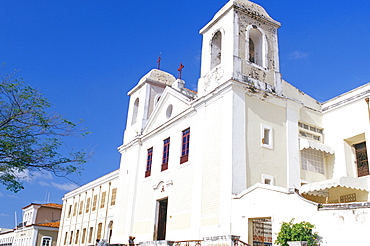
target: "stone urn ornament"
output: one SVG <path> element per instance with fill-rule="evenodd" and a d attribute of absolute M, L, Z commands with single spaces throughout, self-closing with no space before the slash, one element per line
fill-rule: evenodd
<path fill-rule="evenodd" d="M 308 242 L 306 241 L 289 241 L 291 242 L 287 242 L 289 246 L 307 246 L 308 244 Z"/>

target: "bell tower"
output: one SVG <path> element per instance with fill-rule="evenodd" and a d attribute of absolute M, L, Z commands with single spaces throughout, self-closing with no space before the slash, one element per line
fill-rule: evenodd
<path fill-rule="evenodd" d="M 264 9 L 259 5 L 247 0 L 230 0 L 213 18 L 200 32 L 203 36 L 202 53 L 201 76 L 198 83 L 198 90 L 199 96 L 206 94 L 225 82 L 232 80 L 245 83 L 258 89 L 274 93 L 281 94 L 282 89 L 279 65 L 277 29 L 280 27 L 280 23 L 272 19 Z"/>

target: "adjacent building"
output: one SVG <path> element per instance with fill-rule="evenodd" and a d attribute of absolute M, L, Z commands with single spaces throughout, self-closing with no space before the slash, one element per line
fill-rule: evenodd
<path fill-rule="evenodd" d="M 322 245 L 343 245 L 370 244 L 367 231 L 370 225 L 369 180 L 368 150 L 365 145 L 370 139 L 369 109 L 370 83 L 343 94 L 322 104 L 282 79 L 280 72 L 278 46 L 278 30 L 281 24 L 273 19 L 261 6 L 246 0 L 230 0 L 200 32 L 203 36 L 201 74 L 197 92 L 187 89 L 183 80 L 156 68 L 146 74 L 128 94 L 130 98 L 123 143 L 118 149 L 122 156 L 120 169 L 87 184 L 65 195 L 63 212 L 58 246 L 71 245 L 86 245 L 94 243 L 94 239 L 104 239 L 113 244 L 126 244 L 129 236 L 136 236 L 136 241 L 148 245 L 184 241 L 211 244 L 229 244 L 236 241 L 253 245 L 272 245 L 282 222 L 287 222 L 294 218 L 297 222 L 305 220 L 316 225 L 316 229 L 322 238 Z M 340 235 L 357 235 L 352 237 Z"/>
<path fill-rule="evenodd" d="M 70 192 L 65 195 L 63 199 L 63 204 L 64 208 L 61 218 L 61 223 L 59 232 L 58 245 L 94 245 L 98 241 L 105 239 L 109 243 L 111 238 L 114 218 L 114 211 L 116 207 L 117 189 L 117 181 L 119 174 L 119 170 L 116 170 Z"/>
<path fill-rule="evenodd" d="M 53 203 L 41 204 L 32 203 L 22 209 L 23 211 L 23 215 L 22 222 L 14 229 L 5 231 L 0 233 L 0 246 L 56 246 L 57 242 L 58 232 L 62 209 L 62 205 Z"/>

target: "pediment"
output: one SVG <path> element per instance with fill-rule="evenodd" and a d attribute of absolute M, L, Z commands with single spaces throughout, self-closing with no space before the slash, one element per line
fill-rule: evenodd
<path fill-rule="evenodd" d="M 172 120 L 190 107 L 190 99 L 186 96 L 178 91 L 170 87 L 166 87 L 156 105 L 152 113 L 149 118 L 147 123 L 144 129 L 143 133 L 147 133 L 166 123 Z"/>

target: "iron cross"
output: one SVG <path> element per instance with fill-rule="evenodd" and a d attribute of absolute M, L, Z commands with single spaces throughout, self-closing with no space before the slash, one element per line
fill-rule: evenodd
<path fill-rule="evenodd" d="M 179 75 L 178 79 L 182 79 L 182 70 L 184 67 L 185 66 L 181 63 L 180 62 L 180 67 L 178 68 L 179 74 Z"/>

